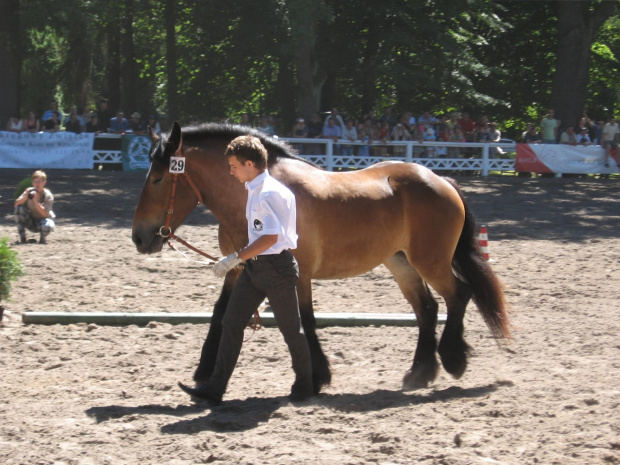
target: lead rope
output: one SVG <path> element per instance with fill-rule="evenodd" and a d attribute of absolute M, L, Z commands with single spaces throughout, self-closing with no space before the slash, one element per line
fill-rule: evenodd
<path fill-rule="evenodd" d="M 209 259 L 209 262 L 194 260 L 179 250 L 169 241 L 167 242 L 170 248 L 189 260 L 195 263 L 201 264 L 205 266 L 211 265 L 219 259 L 210 255 L 193 246 L 186 241 L 172 233 L 170 226 L 171 217 L 174 211 L 174 206 L 177 182 L 178 182 L 178 173 L 173 173 L 173 183 L 165 225 L 160 229 L 159 234 L 163 237 L 168 237 L 182 244 L 191 250 Z M 263 325 L 258 309 L 254 313 L 254 319 L 253 323 L 248 323 L 248 325 L 253 331 L 249 338 L 243 340 L 245 342 L 249 341 L 256 331 L 262 329 Z M 188 182 L 198 199 L 197 205 L 204 203 L 200 192 L 194 183 L 189 173 L 186 172 L 182 173 Z M 167 235 L 164 234 L 164 228 L 168 231 Z M 240 272 L 237 270 L 237 278 Z"/>

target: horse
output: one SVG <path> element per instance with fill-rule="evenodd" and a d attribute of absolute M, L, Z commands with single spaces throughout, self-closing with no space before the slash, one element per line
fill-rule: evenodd
<path fill-rule="evenodd" d="M 250 134 L 259 138 L 267 150 L 269 173 L 289 188 L 296 196 L 298 247 L 293 252 L 299 264 L 298 294 L 301 321 L 311 351 L 314 390 L 317 394 L 332 381 L 331 368 L 318 339 L 312 299 L 312 280 L 354 277 L 383 264 L 390 271 L 417 318 L 419 335 L 412 364 L 403 377 L 402 390 L 411 390 L 428 387 L 438 374 L 437 352 L 445 370 L 458 380 L 466 370 L 471 349 L 464 339 L 464 317 L 467 304 L 472 299 L 497 342 L 511 337 L 506 302 L 500 281 L 479 251 L 475 219 L 455 181 L 438 175 L 418 164 L 386 161 L 356 171 L 338 172 L 325 171 L 301 157 L 286 143 L 245 126 L 210 123 L 184 128 L 175 122 L 170 132 L 159 137 L 151 131 L 150 168 L 133 217 L 132 239 L 139 253 L 150 254 L 158 252 L 191 211 L 202 201 L 219 221 L 218 238 L 220 252 L 225 256 L 248 245 L 246 209 L 247 190 L 231 178 L 224 148 L 237 136 Z M 211 322 L 193 378 L 197 385 L 208 381 L 213 371 L 222 329 L 221 322 L 238 273 L 232 270 L 225 276 L 221 293 L 215 304 Z M 447 310 L 446 322 L 438 344 L 436 336 L 438 305 L 431 288 L 444 299 Z M 177 177 L 170 170 L 171 157 L 184 157 L 186 177 Z"/>

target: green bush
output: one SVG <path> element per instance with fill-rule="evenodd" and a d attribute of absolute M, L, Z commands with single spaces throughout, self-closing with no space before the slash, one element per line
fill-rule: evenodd
<path fill-rule="evenodd" d="M 9 299 L 8 298 L 11 286 L 11 282 L 24 274 L 23 268 L 19 261 L 16 251 L 11 249 L 8 245 L 8 237 L 0 238 L 0 301 Z"/>
<path fill-rule="evenodd" d="M 17 188 L 14 193 L 14 200 L 18 198 L 24 191 L 27 187 L 32 187 L 32 177 L 30 176 L 26 178 L 25 178 L 21 181 L 20 182 Z"/>

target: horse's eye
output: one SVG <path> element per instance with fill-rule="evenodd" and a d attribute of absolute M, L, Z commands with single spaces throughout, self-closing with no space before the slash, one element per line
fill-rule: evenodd
<path fill-rule="evenodd" d="M 154 184 L 159 184 L 162 180 L 164 178 L 158 178 L 154 180 L 153 183 Z"/>

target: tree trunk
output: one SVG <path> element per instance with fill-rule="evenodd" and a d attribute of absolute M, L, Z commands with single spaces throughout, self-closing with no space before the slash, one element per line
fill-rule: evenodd
<path fill-rule="evenodd" d="M 121 31 L 117 21 L 112 21 L 108 29 L 107 50 L 107 61 L 106 66 L 107 72 L 107 82 L 109 106 L 112 116 L 116 115 L 117 110 L 121 109 L 121 83 L 120 50 L 120 37 Z"/>
<path fill-rule="evenodd" d="M 176 0 L 166 0 L 164 13 L 166 37 L 166 60 L 167 82 L 167 93 L 168 121 L 175 121 L 179 118 L 178 101 L 178 82 L 176 70 L 177 64 L 176 36 L 175 31 L 175 10 Z"/>
<path fill-rule="evenodd" d="M 12 115 L 20 110 L 21 96 L 20 90 L 21 76 L 21 48 L 20 9 L 19 0 L 5 0 L 0 3 L 0 63 L 2 63 L 2 70 L 0 74 L 0 130 L 4 130 L 7 121 Z"/>
<path fill-rule="evenodd" d="M 552 87 L 552 106 L 555 110 L 556 118 L 561 120 L 561 128 L 576 124 L 585 109 L 590 68 L 590 52 L 595 33 L 601 27 L 617 6 L 617 2 L 601 2 L 595 10 L 590 11 L 590 2 L 586 0 L 558 2 L 558 41 L 557 64 Z"/>
<path fill-rule="evenodd" d="M 322 88 L 325 81 L 325 76 L 318 76 L 318 64 L 315 57 L 314 46 L 307 42 L 299 44 L 297 51 L 297 58 L 296 56 L 299 93 L 299 110 L 301 115 L 308 120 L 314 112 L 319 112 Z"/>
<path fill-rule="evenodd" d="M 133 32 L 134 0 L 126 0 L 125 5 L 125 12 L 123 20 L 122 49 L 121 74 L 122 78 L 121 93 L 122 104 L 125 108 L 126 115 L 129 115 L 138 109 L 137 98 L 135 57 L 135 52 Z"/>
<path fill-rule="evenodd" d="M 371 14 L 368 20 L 368 33 L 366 34 L 363 63 L 361 73 L 362 71 L 363 85 L 361 103 L 362 116 L 374 109 L 377 91 L 376 90 L 376 69 L 375 65 L 379 50 L 378 46 L 379 42 L 379 29 L 380 27 L 378 18 Z"/>

